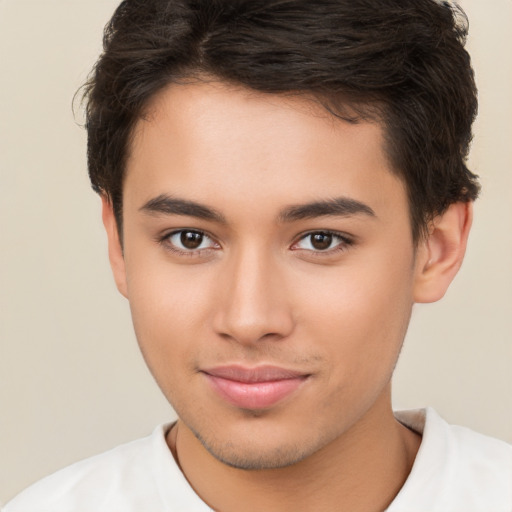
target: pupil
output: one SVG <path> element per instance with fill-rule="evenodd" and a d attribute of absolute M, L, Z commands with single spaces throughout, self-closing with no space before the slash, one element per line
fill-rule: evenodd
<path fill-rule="evenodd" d="M 203 240 L 203 235 L 199 233 L 187 231 L 181 233 L 181 244 L 188 249 L 197 249 L 201 244 Z"/>
<path fill-rule="evenodd" d="M 329 248 L 332 242 L 332 235 L 325 233 L 319 233 L 312 235 L 312 244 L 314 248 L 320 250 L 324 250 Z"/>

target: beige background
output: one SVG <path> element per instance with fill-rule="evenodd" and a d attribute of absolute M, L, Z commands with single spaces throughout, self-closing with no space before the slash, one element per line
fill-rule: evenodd
<path fill-rule="evenodd" d="M 85 166 L 85 133 L 72 118 L 72 95 L 85 78 L 100 49 L 102 29 L 118 0 L 0 0 L 0 163 L 1 239 L 0 444 L 0 503 L 36 479 L 71 462 L 150 432 L 156 424 L 174 417 L 143 364 L 132 333 L 127 304 L 115 290 L 108 266 L 97 197 L 90 191 Z M 440 304 L 417 307 L 396 376 L 394 394 L 396 408 L 433 405 L 452 423 L 460 423 L 512 442 L 512 265 L 512 127 L 512 61 L 510 57 L 512 0 L 462 0 L 471 20 L 470 48 L 473 54 L 480 92 L 481 105 L 470 166 L 481 175 L 484 191 L 476 207 L 476 219 L 465 266 L 445 299 Z"/>

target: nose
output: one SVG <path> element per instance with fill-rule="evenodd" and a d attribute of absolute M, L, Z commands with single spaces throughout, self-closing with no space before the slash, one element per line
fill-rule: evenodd
<path fill-rule="evenodd" d="M 214 321 L 214 330 L 223 337 L 231 339 L 243 344 L 252 344 L 266 340 L 280 340 L 286 337 L 293 331 L 294 322 L 290 298 L 287 294 L 283 269 L 270 255 L 262 254 L 261 250 L 247 248 L 227 259 L 223 270 L 219 275 L 219 289 L 223 290 L 219 294 Z"/>

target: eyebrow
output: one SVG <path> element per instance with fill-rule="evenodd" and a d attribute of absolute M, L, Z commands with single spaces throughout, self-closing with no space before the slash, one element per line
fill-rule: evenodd
<path fill-rule="evenodd" d="M 343 197 L 289 206 L 281 211 L 277 219 L 282 222 L 288 222 L 325 216 L 342 216 L 365 215 L 371 217 L 376 217 L 374 210 L 369 206 L 355 199 Z M 166 194 L 162 194 L 145 203 L 139 210 L 151 215 L 176 215 L 189 216 L 225 224 L 227 223 L 225 217 L 217 210 L 196 202 L 170 196 Z"/>
<path fill-rule="evenodd" d="M 376 217 L 374 210 L 369 206 L 355 199 L 344 197 L 340 197 L 332 199 L 312 202 L 307 204 L 293 205 L 284 209 L 280 214 L 279 219 L 283 222 L 291 222 L 299 220 L 308 219 L 325 216 L 344 216 L 365 215 L 371 217 Z"/>
<path fill-rule="evenodd" d="M 214 209 L 193 201 L 172 197 L 165 194 L 161 194 L 145 203 L 140 210 L 151 215 L 157 215 L 161 214 L 168 215 L 176 215 L 189 216 L 221 223 L 225 224 L 226 220 L 224 216 Z"/>

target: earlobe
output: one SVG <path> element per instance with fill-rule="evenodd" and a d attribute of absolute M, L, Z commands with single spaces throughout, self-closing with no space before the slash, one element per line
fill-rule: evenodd
<path fill-rule="evenodd" d="M 104 195 L 102 195 L 102 219 L 106 231 L 108 242 L 108 250 L 110 262 L 117 288 L 122 295 L 127 297 L 127 289 L 125 265 L 122 246 L 119 235 L 118 228 L 111 201 Z"/>
<path fill-rule="evenodd" d="M 419 245 L 417 250 L 416 273 L 414 293 L 414 301 L 421 303 L 435 302 L 443 297 L 462 264 L 472 221 L 472 203 L 465 203 L 460 202 L 451 204 L 446 211 L 434 219 L 428 235 Z"/>

